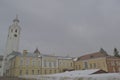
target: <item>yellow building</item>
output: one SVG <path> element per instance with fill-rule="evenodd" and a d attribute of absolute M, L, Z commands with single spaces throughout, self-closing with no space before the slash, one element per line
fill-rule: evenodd
<path fill-rule="evenodd" d="M 36 56 L 35 54 L 29 53 L 24 53 L 22 54 L 17 52 L 13 52 L 13 53 L 9 55 L 10 56 L 8 57 L 13 56 L 9 61 L 9 65 L 7 69 L 6 74 L 8 76 L 14 76 L 29 75 L 40 75 L 41 73 L 40 74 L 41 70 L 41 58 Z"/>
<path fill-rule="evenodd" d="M 42 58 L 42 72 L 41 70 L 42 73 L 40 74 L 51 74 L 58 73 L 58 60 L 56 56 L 48 55 L 44 55 L 40 58 Z"/>
<path fill-rule="evenodd" d="M 59 57 L 58 59 L 59 71 L 60 72 L 62 72 L 74 70 L 74 63 L 73 58 L 65 57 Z"/>
<path fill-rule="evenodd" d="M 78 60 L 78 58 L 75 58 L 74 61 L 74 69 L 77 70 L 82 70 L 84 68 L 81 60 Z"/>
<path fill-rule="evenodd" d="M 105 51 L 101 50 L 98 52 L 89 54 L 79 57 L 77 61 L 75 61 L 75 68 L 76 70 L 83 69 L 81 70 L 88 69 L 101 69 L 107 71 L 108 71 L 107 65 L 106 62 L 106 58 L 108 55 Z"/>
<path fill-rule="evenodd" d="M 107 70 L 106 57 L 101 57 L 103 58 L 97 58 L 85 60 L 82 60 L 83 68 L 84 69 L 101 69 L 105 71 L 109 71 Z"/>
<path fill-rule="evenodd" d="M 8 59 L 7 63 L 8 65 L 6 69 L 6 74 L 4 75 L 9 76 L 15 76 L 30 75 L 37 75 L 52 74 L 66 71 L 67 70 L 72 70 L 74 69 L 74 65 L 73 60 L 72 58 L 64 57 L 65 58 L 51 55 L 44 55 L 40 53 L 38 49 L 37 49 L 33 52 L 35 53 L 30 53 L 26 51 L 28 50 L 24 50 L 23 53 L 16 52 L 12 52 L 9 56 L 8 54 L 7 60 Z"/>

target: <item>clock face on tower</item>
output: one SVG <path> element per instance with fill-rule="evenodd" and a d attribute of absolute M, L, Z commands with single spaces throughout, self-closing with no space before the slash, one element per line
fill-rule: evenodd
<path fill-rule="evenodd" d="M 17 34 L 14 34 L 14 37 L 17 37 Z"/>

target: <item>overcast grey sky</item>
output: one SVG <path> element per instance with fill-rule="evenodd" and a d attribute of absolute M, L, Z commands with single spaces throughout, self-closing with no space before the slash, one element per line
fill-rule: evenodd
<path fill-rule="evenodd" d="M 66 55 L 74 56 L 78 56 L 89 53 L 98 51 L 101 47 L 105 49 L 109 54 L 112 54 L 114 46 L 115 47 L 117 47 L 119 51 L 120 49 L 120 0 L 0 0 L 0 52 L 3 53 L 4 51 L 5 46 L 7 37 L 8 29 L 16 15 L 17 14 L 19 15 L 20 25 L 22 29 L 21 33 L 20 44 L 20 50 L 22 53 L 22 50 L 26 49 L 31 52 L 33 52 L 34 51 L 36 47 L 38 47 L 41 53 L 47 54 Z"/>

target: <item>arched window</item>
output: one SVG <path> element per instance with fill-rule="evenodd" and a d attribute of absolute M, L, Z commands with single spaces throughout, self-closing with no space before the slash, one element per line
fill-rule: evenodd
<path fill-rule="evenodd" d="M 14 37 L 17 37 L 17 34 L 14 34 Z"/>
<path fill-rule="evenodd" d="M 14 31 L 17 32 L 17 29 Z"/>

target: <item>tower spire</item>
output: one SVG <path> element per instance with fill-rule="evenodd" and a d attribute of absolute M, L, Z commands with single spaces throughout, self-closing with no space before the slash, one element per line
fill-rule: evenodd
<path fill-rule="evenodd" d="M 14 22 L 18 22 L 19 23 L 18 15 L 16 13 L 16 18 L 12 21 Z"/>
<path fill-rule="evenodd" d="M 36 50 L 34 52 L 35 55 L 38 56 L 40 55 L 40 52 L 37 47 Z"/>

